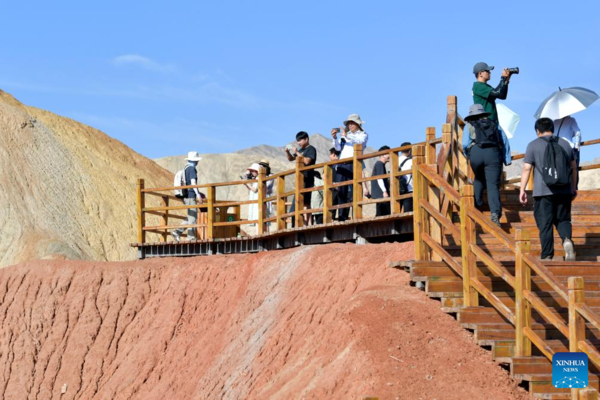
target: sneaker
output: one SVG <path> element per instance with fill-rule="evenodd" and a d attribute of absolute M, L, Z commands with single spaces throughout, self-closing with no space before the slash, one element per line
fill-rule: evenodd
<path fill-rule="evenodd" d="M 553 259 L 553 257 L 552 256 L 548 256 L 540 259 L 543 261 L 552 261 Z"/>
<path fill-rule="evenodd" d="M 499 220 L 500 218 L 500 216 L 494 213 L 492 213 L 491 216 L 491 221 L 499 227 L 501 227 L 501 224 Z"/>
<path fill-rule="evenodd" d="M 180 242 L 180 236 L 178 232 L 174 231 L 173 232 L 172 230 L 171 235 L 173 238 L 175 242 Z"/>
<path fill-rule="evenodd" d="M 574 249 L 574 245 L 572 241 L 573 240 L 566 238 L 563 243 L 563 247 L 565 252 L 565 258 L 564 256 L 565 261 L 575 261 L 576 257 Z"/>

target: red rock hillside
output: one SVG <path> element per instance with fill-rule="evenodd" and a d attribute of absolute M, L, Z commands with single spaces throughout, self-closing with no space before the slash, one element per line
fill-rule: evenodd
<path fill-rule="evenodd" d="M 528 397 L 452 318 L 439 310 L 440 305 L 409 285 L 406 273 L 386 267 L 390 260 L 412 259 L 412 243 L 371 245 L 335 244 L 245 255 L 186 258 L 122 262 L 101 262 L 46 260 L 25 263 L 0 270 L 0 399 L 361 399 L 365 396 L 377 396 L 381 399 L 524 399 Z"/>

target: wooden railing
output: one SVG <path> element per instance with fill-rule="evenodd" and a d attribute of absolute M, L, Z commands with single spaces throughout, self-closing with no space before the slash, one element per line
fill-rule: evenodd
<path fill-rule="evenodd" d="M 457 172 L 451 179 L 447 172 L 453 165 L 431 164 L 431 157 L 424 157 L 426 150 L 424 146 L 417 146 L 413 149 L 414 215 L 415 254 L 418 260 L 443 260 L 463 281 L 463 307 L 478 306 L 480 295 L 515 327 L 516 356 L 532 356 L 532 343 L 551 361 L 554 352 L 532 328 L 532 310 L 536 311 L 568 339 L 570 351 L 584 351 L 588 356 L 590 361 L 600 368 L 600 354 L 586 339 L 586 322 L 600 330 L 600 317 L 584 301 L 584 279 L 580 277 L 569 277 L 567 288 L 538 260 L 530 254 L 530 231 L 517 228 L 515 238 L 511 237 L 475 208 L 471 180 L 472 174 L 464 156 L 458 155 Z M 451 123 L 451 128 L 443 128 L 452 135 L 445 139 L 439 153 L 438 160 L 447 160 L 447 154 L 452 154 L 462 142 L 463 121 L 456 114 L 456 97 L 452 96 L 448 98 L 448 113 L 447 122 Z M 479 278 L 477 263 L 478 259 L 496 276 L 501 278 L 515 291 L 515 312 L 506 306 Z M 532 272 L 568 303 L 569 309 L 568 323 L 563 322 L 532 290 Z M 477 225 L 483 232 L 491 235 L 514 254 L 515 262 L 514 275 L 476 243 Z M 449 234 L 461 247 L 460 263 L 444 249 L 442 238 L 439 234 L 440 229 Z M 573 398 L 597 398 L 595 391 L 583 391 L 572 389 Z M 447 211 L 453 207 L 460 215 L 460 229 L 456 226 L 452 214 Z M 441 206 L 438 198 L 442 195 L 451 205 Z M 593 140 L 581 145 L 597 144 L 600 140 Z M 581 170 L 596 168 L 600 165 L 582 167 Z M 434 225 L 438 227 L 436 235 L 431 232 Z M 512 160 L 523 158 L 523 155 L 515 155 Z"/>
<path fill-rule="evenodd" d="M 365 206 L 386 202 L 390 203 L 391 214 L 399 214 L 402 210 L 401 206 L 402 200 L 412 197 L 412 193 L 400 194 L 399 178 L 405 175 L 413 174 L 411 170 L 399 171 L 399 152 L 412 150 L 412 146 L 404 146 L 378 152 L 363 154 L 362 145 L 355 145 L 353 158 L 342 159 L 305 167 L 302 156 L 296 157 L 294 169 L 266 176 L 264 169 L 260 170 L 257 179 L 229 182 L 185 186 L 180 188 L 187 189 L 197 188 L 206 195 L 205 203 L 193 206 L 183 205 L 181 200 L 172 195 L 174 187 L 145 188 L 143 179 L 139 179 L 137 192 L 138 244 L 147 243 L 147 233 L 156 234 L 159 241 L 167 242 L 170 230 L 196 228 L 198 232 L 198 239 L 232 238 L 237 236 L 242 226 L 256 223 L 258 235 L 275 233 L 290 228 L 292 216 L 295 222 L 295 227 L 304 227 L 304 214 L 323 213 L 323 223 L 333 223 L 333 212 L 351 207 L 350 217 L 354 222 L 364 218 L 363 210 Z M 257 199 L 241 201 L 217 199 L 217 190 L 222 187 L 243 185 L 257 183 Z M 387 154 L 390 156 L 390 172 L 384 175 L 363 177 L 363 161 Z M 385 178 L 389 179 L 390 185 L 389 199 L 368 199 L 363 196 L 363 184 Z M 427 128 L 425 142 L 419 143 L 428 149 L 428 157 L 435 158 L 436 146 L 442 143 L 442 138 L 435 138 L 435 128 Z M 341 182 L 333 182 L 333 170 L 335 166 L 352 164 L 353 179 Z M 304 194 L 322 190 L 323 196 L 323 207 L 304 209 Z M 351 186 L 353 195 L 351 201 L 343 204 L 333 205 L 334 191 L 345 186 Z M 303 173 L 307 171 L 318 171 L 323 179 L 323 185 L 305 189 Z M 198 223 L 194 225 L 181 225 L 173 224 L 173 220 L 180 222 L 186 219 L 187 209 L 198 209 Z M 240 207 L 254 205 L 258 207 L 257 218 L 252 220 L 241 219 Z M 267 193 L 267 184 L 273 180 L 273 193 Z M 294 211 L 288 211 L 287 207 L 290 203 L 290 197 L 295 204 Z M 267 215 L 267 204 L 271 202 L 273 211 L 272 215 Z M 149 216 L 155 219 L 149 224 Z M 149 205 L 150 198 L 155 204 Z"/>

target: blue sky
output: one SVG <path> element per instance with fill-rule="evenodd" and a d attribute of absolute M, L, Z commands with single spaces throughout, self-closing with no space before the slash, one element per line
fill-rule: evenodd
<path fill-rule="evenodd" d="M 534 136 L 532 116 L 541 101 L 559 87 L 581 86 L 600 92 L 600 63 L 598 57 L 600 3 L 593 1 L 464 2 L 391 2 L 319 1 L 288 2 L 108 1 L 98 2 L 10 2 L 3 7 L 3 38 L 1 42 L 0 87 L 25 103 L 54 112 L 96 127 L 148 157 L 155 158 L 197 150 L 202 153 L 230 152 L 257 144 L 282 145 L 292 140 L 299 130 L 327 135 L 332 127 L 337 126 L 351 113 L 361 114 L 373 147 L 423 140 L 426 126 L 435 126 L 440 133 L 445 117 L 447 95 L 459 96 L 459 113 L 465 116 L 471 103 L 472 66 L 480 60 L 496 66 L 490 84 L 497 85 L 502 67 L 520 67 L 521 74 L 512 78 L 506 105 L 521 115 L 521 123 L 511 145 L 520 152 Z M 600 102 L 575 115 L 585 138 L 600 138 Z M 583 160 L 598 156 L 597 146 L 583 149 Z"/>

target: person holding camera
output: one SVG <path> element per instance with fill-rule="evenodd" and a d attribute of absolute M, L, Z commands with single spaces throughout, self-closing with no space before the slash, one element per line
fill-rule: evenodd
<path fill-rule="evenodd" d="M 316 148 L 309 143 L 309 135 L 303 131 L 299 131 L 296 136 L 296 140 L 300 148 L 298 149 L 291 145 L 286 146 L 284 150 L 289 161 L 295 161 L 299 153 L 303 157 L 302 160 L 305 166 L 316 165 L 317 153 Z M 303 172 L 304 180 L 304 188 L 310 188 L 314 187 L 314 170 L 308 170 Z M 308 209 L 311 204 L 311 196 L 312 192 L 303 193 L 303 199 L 304 209 Z M 310 225 L 311 218 L 311 214 L 304 214 L 303 217 L 305 226 Z M 291 209 L 290 207 L 290 212 L 295 212 L 295 202 L 294 200 Z M 292 225 L 296 225 L 294 219 L 292 216 Z"/>
<path fill-rule="evenodd" d="M 481 104 L 486 112 L 490 114 L 488 119 L 498 122 L 498 118 L 496 104 L 496 99 L 505 100 L 507 97 L 509 80 L 512 74 L 519 74 L 519 68 L 507 68 L 503 69 L 500 82 L 495 89 L 487 83 L 491 78 L 491 71 L 495 68 L 483 62 L 479 62 L 473 67 L 473 72 L 477 80 L 474 83 L 472 88 L 473 102 L 476 104 Z"/>
<path fill-rule="evenodd" d="M 364 152 L 368 139 L 368 134 L 362 129 L 363 122 L 358 114 L 351 114 L 341 128 L 333 128 L 331 131 L 333 145 L 336 151 L 340 151 L 340 159 L 353 158 L 354 152 L 354 144 L 361 144 Z M 353 197 L 352 185 L 339 187 L 338 198 L 339 204 L 343 204 L 351 202 Z M 344 182 L 353 179 L 353 162 L 350 161 L 339 165 L 338 170 Z M 339 210 L 338 217 L 338 221 L 344 221 L 348 219 L 350 208 L 348 207 Z"/>
<path fill-rule="evenodd" d="M 245 175 L 239 176 L 243 180 L 257 180 L 260 167 L 259 163 L 253 163 L 247 170 Z M 254 182 L 252 183 L 246 183 L 244 184 L 249 191 L 249 195 L 248 200 L 258 200 L 258 182 Z M 248 209 L 248 220 L 250 221 L 258 219 L 258 204 L 249 204 Z M 257 224 L 253 223 L 254 224 L 249 224 L 250 230 L 254 230 Z"/>

